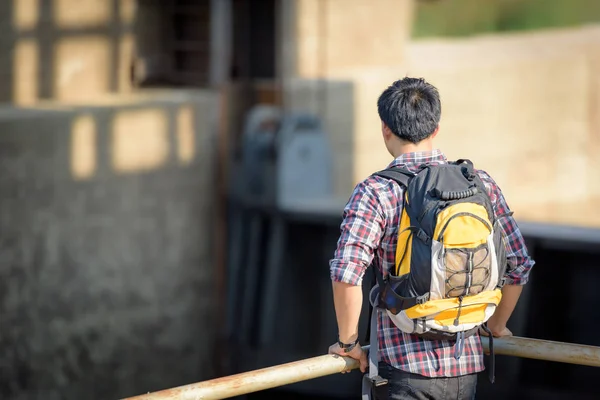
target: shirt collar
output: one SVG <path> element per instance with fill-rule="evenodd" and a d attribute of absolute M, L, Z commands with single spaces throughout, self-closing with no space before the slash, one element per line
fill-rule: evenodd
<path fill-rule="evenodd" d="M 401 155 L 395 159 L 390 163 L 389 167 L 403 166 L 407 166 L 417 164 L 439 163 L 443 163 L 447 162 L 447 158 L 441 150 L 437 149 L 434 149 L 430 151 L 426 151 L 405 153 Z"/>

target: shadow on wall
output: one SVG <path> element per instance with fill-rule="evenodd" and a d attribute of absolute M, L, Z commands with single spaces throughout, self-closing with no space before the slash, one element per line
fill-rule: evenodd
<path fill-rule="evenodd" d="M 127 92 L 131 87 L 134 50 L 140 44 L 136 42 L 136 32 L 143 28 L 136 23 L 140 5 L 137 0 L 83 0 L 7 0 L 0 3 L 0 28 L 3 32 L 0 48 L 5 55 L 0 60 L 0 74 L 3 78 L 0 84 L 0 102 L 13 102 L 19 105 L 30 105 L 41 99 L 53 99 L 71 101 L 86 101 L 101 93 Z"/>
<path fill-rule="evenodd" d="M 143 107 L 124 107 L 120 110 L 107 110 L 105 115 L 96 115 L 85 111 L 76 116 L 71 124 L 70 147 L 70 172 L 74 179 L 83 180 L 112 173 L 127 174 L 151 171 L 162 167 L 183 166 L 200 162 L 207 163 L 208 159 L 193 160 L 201 153 L 206 151 L 207 138 L 199 138 L 195 134 L 195 120 L 198 116 L 193 104 L 175 104 L 169 106 Z M 108 121 L 102 121 L 102 117 L 108 118 Z M 210 164 L 202 167 L 209 168 Z M 197 143 L 198 138 L 202 142 Z"/>

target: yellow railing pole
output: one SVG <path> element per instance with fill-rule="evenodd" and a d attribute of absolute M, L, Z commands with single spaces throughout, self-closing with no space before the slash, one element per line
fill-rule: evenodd
<path fill-rule="evenodd" d="M 329 355 L 324 355 L 316 357 L 271 367 L 238 374 L 133 397 L 123 400 L 156 400 L 175 399 L 179 400 L 222 399 L 273 388 L 329 375 L 357 368 L 357 362 L 350 359 Z M 600 347 L 574 344 L 518 337 L 494 338 L 494 349 L 496 354 L 590 366 L 600 367 Z M 485 352 L 489 351 L 487 338 L 481 337 Z"/>

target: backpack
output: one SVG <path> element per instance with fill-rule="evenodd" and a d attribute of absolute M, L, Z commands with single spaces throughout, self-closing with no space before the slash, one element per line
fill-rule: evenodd
<path fill-rule="evenodd" d="M 416 173 L 400 167 L 393 167 L 374 174 L 392 180 L 404 187 L 403 207 L 398 228 L 395 267 L 384 277 L 376 266 L 372 266 L 376 280 L 370 294 L 370 304 L 380 312 L 384 312 L 401 331 L 430 340 L 455 340 L 455 358 L 459 358 L 462 353 L 464 339 L 476 333 L 480 326 L 486 329 L 485 323 L 493 314 L 500 300 L 507 263 L 504 237 L 483 182 L 475 172 L 473 165 L 468 159 L 439 165 L 423 165 Z M 378 375 L 373 354 L 377 350 L 376 313 L 373 313 L 368 333 L 371 337 L 370 376 L 368 380 L 371 386 Z M 490 380 L 494 380 L 492 363 Z M 493 344 L 489 341 L 493 357 Z"/>

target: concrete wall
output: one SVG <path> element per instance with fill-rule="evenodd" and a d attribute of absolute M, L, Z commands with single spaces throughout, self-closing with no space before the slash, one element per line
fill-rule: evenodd
<path fill-rule="evenodd" d="M 217 101 L 214 91 L 134 91 L 134 82 L 157 80 L 169 67 L 164 26 L 164 6 L 160 0 L 0 0 L 0 212 L 0 393 L 0 399 L 96 399 L 119 398 L 215 377 L 213 367 L 217 321 L 213 246 L 214 166 Z"/>
<path fill-rule="evenodd" d="M 470 158 L 480 167 L 489 171 L 502 186 L 518 218 L 522 220 L 600 227 L 600 221 L 593 207 L 600 198 L 600 166 L 597 155 L 600 148 L 600 28 L 591 26 L 573 29 L 477 37 L 465 39 L 418 41 L 405 46 L 405 58 L 394 65 L 368 66 L 341 71 L 321 81 L 303 76 L 288 77 L 285 81 L 284 99 L 287 107 L 315 112 L 323 117 L 336 150 L 334 173 L 337 178 L 336 194 L 346 199 L 355 183 L 374 171 L 385 166 L 391 160 L 381 141 L 379 120 L 376 109 L 377 96 L 393 81 L 407 75 L 423 77 L 439 88 L 442 100 L 442 119 L 438 145 L 452 158 Z"/>
<path fill-rule="evenodd" d="M 0 346 L 3 350 L 0 385 L 0 399 L 98 399 L 119 398 L 215 377 L 212 362 L 216 326 L 212 236 L 213 139 L 217 101 L 214 93 L 170 91 L 104 98 L 81 107 L 60 103 L 43 103 L 33 108 L 0 107 L 0 218 L 2 227 L 0 258 Z"/>
<path fill-rule="evenodd" d="M 501 36 L 488 36 L 460 41 L 433 41 L 417 43 L 409 47 L 408 73 L 426 77 L 440 89 L 444 108 L 439 144 L 454 158 L 468 156 L 495 176 L 520 219 L 600 227 L 600 219 L 594 209 L 600 198 L 600 166 L 597 155 L 600 148 L 600 110 L 598 81 L 600 77 L 600 27 L 593 27 Z"/>

